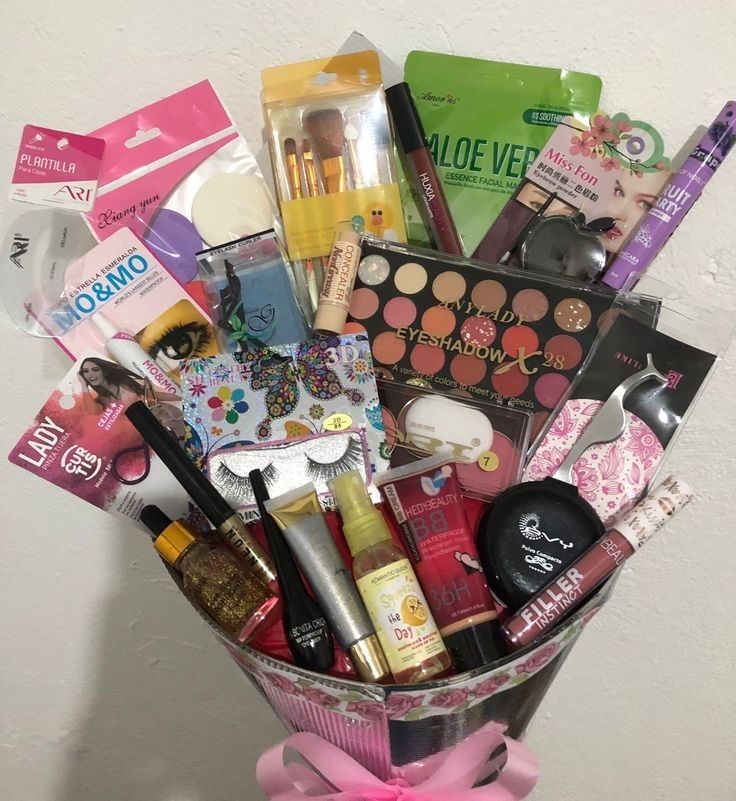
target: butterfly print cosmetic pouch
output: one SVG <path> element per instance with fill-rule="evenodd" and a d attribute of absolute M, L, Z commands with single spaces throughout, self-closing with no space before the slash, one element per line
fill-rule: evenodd
<path fill-rule="evenodd" d="M 189 456 L 203 469 L 210 453 L 231 447 L 301 438 L 326 432 L 350 429 L 364 430 L 372 472 L 379 472 L 388 468 L 382 418 L 368 339 L 363 333 L 339 337 L 320 337 L 297 343 L 275 347 L 255 346 L 241 353 L 189 360 L 180 371 L 185 421 L 185 447 Z M 295 476 L 295 486 L 309 479 Z"/>

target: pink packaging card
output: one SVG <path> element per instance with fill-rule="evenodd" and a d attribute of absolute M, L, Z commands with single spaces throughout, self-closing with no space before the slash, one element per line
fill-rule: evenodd
<path fill-rule="evenodd" d="M 94 205 L 105 143 L 103 139 L 28 125 L 23 130 L 13 175 L 9 198 L 18 201 L 60 207 L 85 212 L 90 210 Z"/>

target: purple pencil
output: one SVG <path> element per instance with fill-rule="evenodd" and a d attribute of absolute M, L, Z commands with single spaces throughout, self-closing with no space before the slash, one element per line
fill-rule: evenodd
<path fill-rule="evenodd" d="M 655 204 L 641 220 L 624 249 L 620 252 L 604 275 L 602 282 L 615 289 L 630 289 L 643 274 L 697 200 L 708 182 L 721 164 L 736 141 L 736 101 L 729 100 L 680 168 L 663 190 Z"/>

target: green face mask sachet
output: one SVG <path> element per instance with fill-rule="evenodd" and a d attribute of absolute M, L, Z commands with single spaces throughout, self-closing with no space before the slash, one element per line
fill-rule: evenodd
<path fill-rule="evenodd" d="M 562 118 L 569 115 L 585 123 L 598 107 L 602 81 L 595 75 L 558 69 L 513 64 L 421 51 L 411 51 L 405 63 L 405 79 L 411 88 L 446 194 L 466 255 L 474 254 L 485 234 Z M 427 247 L 429 241 L 418 210 L 412 199 L 409 186 L 403 185 L 406 224 L 411 241 Z"/>

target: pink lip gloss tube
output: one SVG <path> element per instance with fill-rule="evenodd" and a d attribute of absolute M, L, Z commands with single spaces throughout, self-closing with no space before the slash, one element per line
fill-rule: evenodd
<path fill-rule="evenodd" d="M 425 213 L 425 221 L 429 228 L 438 250 L 452 255 L 463 255 L 462 244 L 450 212 L 448 204 L 427 144 L 425 133 L 408 85 L 404 81 L 386 89 L 386 98 L 397 135 L 402 148 L 414 187 L 421 198 Z"/>
<path fill-rule="evenodd" d="M 607 578 L 673 516 L 692 499 L 692 491 L 685 482 L 670 476 L 618 522 L 615 527 L 505 622 L 501 629 L 501 635 L 513 652 L 528 645 L 554 626 L 566 615 L 581 604 Z"/>

